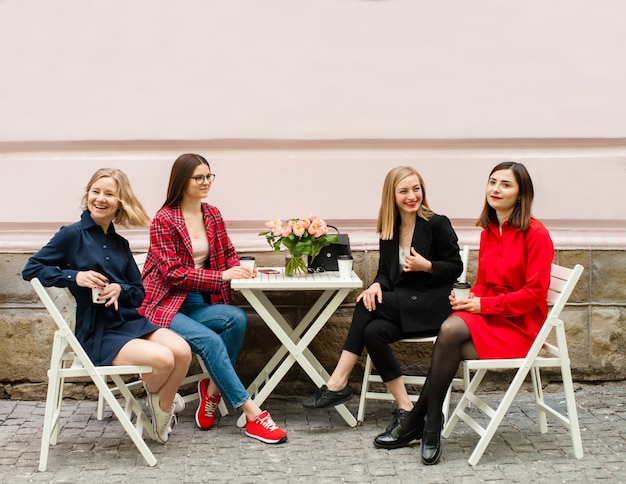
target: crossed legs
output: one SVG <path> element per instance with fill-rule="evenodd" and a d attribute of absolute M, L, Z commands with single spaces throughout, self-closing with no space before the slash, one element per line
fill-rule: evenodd
<path fill-rule="evenodd" d="M 414 430 L 418 436 L 428 433 L 432 435 L 440 433 L 443 422 L 442 408 L 448 388 L 454 377 L 462 359 L 477 359 L 478 355 L 471 339 L 470 331 L 463 319 L 457 316 L 451 316 L 442 325 L 433 349 L 431 364 L 425 384 L 413 409 L 405 418 L 401 425 L 403 435 Z"/>

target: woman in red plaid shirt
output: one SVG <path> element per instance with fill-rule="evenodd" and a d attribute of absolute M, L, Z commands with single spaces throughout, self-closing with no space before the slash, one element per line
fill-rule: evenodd
<path fill-rule="evenodd" d="M 143 273 L 143 281 L 147 295 L 139 311 L 156 324 L 169 328 L 186 339 L 194 352 L 201 356 L 211 377 L 197 382 L 200 401 L 196 414 L 196 422 L 201 429 L 208 430 L 213 426 L 222 394 L 232 407 L 241 409 L 247 416 L 246 435 L 268 443 L 276 444 L 286 442 L 287 434 L 276 425 L 267 411 L 263 411 L 253 402 L 233 368 L 241 349 L 247 325 L 247 315 L 242 309 L 231 305 L 230 279 L 255 277 L 254 271 L 239 265 L 239 259 L 225 228 L 224 222 L 218 209 L 202 201 L 208 194 L 215 177 L 206 159 L 196 154 L 183 154 L 173 163 L 165 203 L 153 219 L 150 230 L 150 245 Z"/>

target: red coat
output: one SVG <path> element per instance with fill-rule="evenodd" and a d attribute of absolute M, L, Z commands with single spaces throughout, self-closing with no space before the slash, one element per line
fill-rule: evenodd
<path fill-rule="evenodd" d="M 143 279 L 146 295 L 139 312 L 154 323 L 168 328 L 172 319 L 179 310 L 189 292 L 208 293 L 212 304 L 228 304 L 232 301 L 230 283 L 222 281 L 222 272 L 231 267 L 239 265 L 239 259 L 234 247 L 227 234 L 222 216 L 218 209 L 202 202 L 202 210 L 208 238 L 209 252 L 205 266 L 208 269 L 195 269 L 191 241 L 180 207 L 163 207 L 155 216 L 150 227 L 150 245 L 143 271 Z"/>
<path fill-rule="evenodd" d="M 501 236 L 496 223 L 481 232 L 477 281 L 472 290 L 476 296 L 481 298 L 481 314 L 472 314 L 465 312 L 453 313 L 465 321 L 470 330 L 473 343 L 481 359 L 525 357 L 547 315 L 548 309 L 546 299 L 550 281 L 551 264 L 554 256 L 553 244 L 548 231 L 542 223 L 532 218 L 530 228 L 524 233 L 504 223 Z"/>

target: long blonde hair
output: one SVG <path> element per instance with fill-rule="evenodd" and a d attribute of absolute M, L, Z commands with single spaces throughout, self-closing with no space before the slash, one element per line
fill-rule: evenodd
<path fill-rule="evenodd" d="M 138 226 L 148 226 L 151 220 L 142 205 L 134 194 L 127 176 L 124 172 L 116 168 L 101 168 L 94 173 L 86 187 L 84 195 L 81 204 L 82 211 L 87 209 L 87 196 L 89 191 L 94 183 L 101 178 L 110 177 L 116 181 L 118 187 L 116 196 L 119 202 L 119 206 L 113 222 L 128 227 L 129 225 Z"/>
<path fill-rule="evenodd" d="M 399 166 L 389 171 L 385 178 L 382 191 L 382 198 L 377 223 L 377 232 L 382 240 L 389 240 L 393 238 L 394 230 L 396 224 L 399 217 L 398 209 L 396 205 L 395 190 L 398 184 L 407 177 L 413 175 L 417 175 L 420 183 L 422 194 L 422 201 L 416 215 L 428 221 L 434 214 L 427 203 L 426 190 L 422 176 L 414 168 L 406 166 Z"/>

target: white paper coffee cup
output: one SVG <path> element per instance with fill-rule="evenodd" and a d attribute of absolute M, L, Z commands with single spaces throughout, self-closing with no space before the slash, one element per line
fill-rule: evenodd
<path fill-rule="evenodd" d="M 338 263 L 339 275 L 341 279 L 347 279 L 351 278 L 352 271 L 353 267 L 353 258 L 348 255 L 340 255 L 337 259 Z"/>
<path fill-rule="evenodd" d="M 98 287 L 96 288 L 92 288 L 92 302 L 96 304 L 105 304 L 107 300 L 102 299 L 101 301 L 99 298 L 100 293 L 103 288 Z"/>
<path fill-rule="evenodd" d="M 470 294 L 471 284 L 464 282 L 458 282 L 453 285 L 454 296 L 456 300 L 463 300 L 468 299 Z"/>
<path fill-rule="evenodd" d="M 243 256 L 239 257 L 240 265 L 244 267 L 248 267 L 250 270 L 254 270 L 255 262 L 255 257 L 253 256 Z"/>
<path fill-rule="evenodd" d="M 254 270 L 254 264 L 256 264 L 256 260 L 254 256 L 248 255 L 242 255 L 239 259 L 239 265 L 242 267 L 246 267 L 252 271 Z"/>

